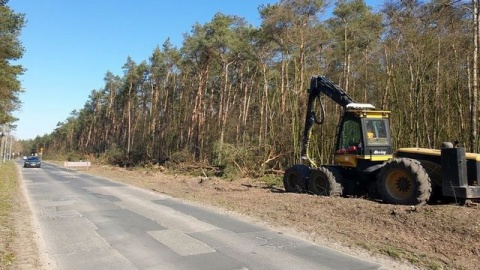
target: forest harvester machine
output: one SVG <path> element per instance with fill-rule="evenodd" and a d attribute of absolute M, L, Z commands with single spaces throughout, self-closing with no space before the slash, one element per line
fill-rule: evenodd
<path fill-rule="evenodd" d="M 301 155 L 302 163 L 294 165 L 285 170 L 283 178 L 284 187 L 287 192 L 307 192 L 313 194 L 328 196 L 367 196 L 371 198 L 380 199 L 385 203 L 405 205 L 418 205 L 441 200 L 454 200 L 459 203 L 480 198 L 480 154 L 466 152 L 463 148 L 448 142 L 443 143 L 441 149 L 411 148 L 400 148 L 394 152 L 390 135 L 390 111 L 378 110 L 371 104 L 357 103 L 350 98 L 345 91 L 324 76 L 313 76 L 310 84 Z M 314 123 L 319 124 L 324 123 L 325 110 L 321 98 L 322 94 L 328 97 L 342 107 L 343 111 L 337 130 L 336 143 L 333 156 L 333 164 L 317 166 L 309 156 L 308 151 L 311 132 Z M 316 100 L 319 104 L 322 111 L 320 119 L 316 115 L 314 108 Z"/>

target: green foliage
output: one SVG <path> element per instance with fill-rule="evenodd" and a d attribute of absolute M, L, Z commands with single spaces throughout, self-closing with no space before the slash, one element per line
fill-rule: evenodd
<path fill-rule="evenodd" d="M 126 155 L 124 150 L 116 144 L 113 144 L 105 151 L 104 156 L 106 160 L 109 164 L 116 165 L 122 165 L 125 160 Z"/>
<path fill-rule="evenodd" d="M 437 1 L 390 1 L 377 13 L 362 0 L 339 1 L 334 8 L 334 14 L 327 20 L 320 20 L 327 5 L 321 0 L 282 1 L 259 8 L 262 21 L 257 29 L 238 17 L 219 13 L 208 22 L 194 25 L 191 32 L 185 35 L 181 48 L 174 47 L 167 39 L 161 47 L 155 48 L 148 60 L 137 63 L 127 57 L 122 76 L 105 73 L 105 85 L 91 94 L 83 109 L 75 111 L 48 136 L 36 139 L 31 146 L 45 145 L 49 153 L 87 153 L 103 156 L 110 164 L 131 165 L 167 160 L 172 166 L 184 163 L 199 164 L 202 169 L 212 165 L 221 169 L 225 177 L 260 176 L 270 169 L 280 170 L 299 162 L 309 79 L 313 75 L 325 75 L 344 88 L 355 101 L 373 103 L 378 108 L 392 111 L 391 128 L 394 147 L 437 147 L 443 141 L 457 140 L 467 143 L 473 125 L 469 120 L 478 118 L 478 111 L 470 111 L 474 90 L 471 83 L 472 33 L 471 13 L 463 0 L 445 5 Z M 327 116 L 325 124 L 313 129 L 311 157 L 320 163 L 329 162 L 334 151 L 336 127 L 341 110 L 336 103 L 325 101 Z"/>
<path fill-rule="evenodd" d="M 405 260 L 417 265 L 420 263 L 422 263 L 429 266 L 430 269 L 443 269 L 440 262 L 433 261 L 429 260 L 422 254 L 413 253 L 413 252 L 405 250 L 392 246 L 385 246 L 387 247 L 383 247 L 380 251 L 388 255 L 388 256 L 398 260 Z"/>
<path fill-rule="evenodd" d="M 265 176 L 261 177 L 261 181 L 263 181 L 269 188 L 278 187 L 283 187 L 283 175 L 275 175 L 269 174 L 267 175 L 263 175 Z"/>
<path fill-rule="evenodd" d="M 185 149 L 183 149 L 183 150 L 175 152 L 170 155 L 168 159 L 168 163 L 178 164 L 185 163 L 191 163 L 193 160 L 194 159 L 192 153 Z"/>
<path fill-rule="evenodd" d="M 251 147 L 237 146 L 233 144 L 223 143 L 216 142 L 214 147 L 212 163 L 213 165 L 218 167 L 223 172 L 223 176 L 229 178 L 263 175 L 262 166 L 263 161 L 262 152 L 259 148 L 252 146 Z"/>
<path fill-rule="evenodd" d="M 338 2 L 333 12 L 335 16 L 328 20 L 327 24 L 328 24 L 334 34 L 339 49 L 343 52 L 355 52 L 360 53 L 373 44 L 376 44 L 380 37 L 382 30 L 382 15 L 373 13 L 370 7 L 367 6 L 364 0 L 343 0 Z"/>
<path fill-rule="evenodd" d="M 239 162 L 241 163 L 243 158 L 245 154 L 245 150 L 240 147 L 233 146 L 235 145 L 223 143 L 225 144 L 215 143 L 214 149 L 213 156 L 214 154 L 213 165 L 218 166 L 223 173 L 223 177 L 231 178 L 236 176 L 240 176 L 242 173 L 241 168 Z"/>
<path fill-rule="evenodd" d="M 72 151 L 67 154 L 67 161 L 80 161 L 85 160 L 85 159 L 84 155 L 81 154 L 77 152 Z"/>
<path fill-rule="evenodd" d="M 64 154 L 53 152 L 55 153 L 46 152 L 41 158 L 44 160 L 65 161 L 65 156 Z"/>
<path fill-rule="evenodd" d="M 22 93 L 20 82 L 18 78 L 24 71 L 21 65 L 14 65 L 10 62 L 20 59 L 23 55 L 24 49 L 21 44 L 19 37 L 21 30 L 24 26 L 25 23 L 24 14 L 16 13 L 7 6 L 7 2 L 2 2 L 0 5 L 0 86 L 0 124 L 11 123 L 18 120 L 12 116 L 12 112 L 19 108 L 21 103 L 18 97 L 19 93 Z"/>

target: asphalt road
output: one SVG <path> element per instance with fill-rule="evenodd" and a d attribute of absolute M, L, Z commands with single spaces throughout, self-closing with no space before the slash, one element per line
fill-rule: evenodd
<path fill-rule="evenodd" d="M 41 168 L 21 168 L 23 180 L 32 209 L 46 253 L 57 269 L 73 270 L 78 269 L 164 269 L 209 270 L 286 269 L 385 269 L 381 265 L 363 260 L 254 224 L 249 223 L 226 214 L 180 201 L 172 197 L 68 170 L 49 164 L 43 163 Z"/>

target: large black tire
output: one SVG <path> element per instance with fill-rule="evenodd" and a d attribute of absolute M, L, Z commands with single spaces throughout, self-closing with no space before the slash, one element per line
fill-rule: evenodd
<path fill-rule="evenodd" d="M 442 203 L 448 201 L 447 197 L 443 197 L 442 189 L 443 181 L 442 168 L 440 164 L 426 160 L 418 160 L 427 173 L 430 179 L 432 190 L 430 198 L 428 202 L 430 204 Z"/>
<path fill-rule="evenodd" d="M 283 181 L 284 187 L 287 192 L 296 192 L 301 193 L 306 192 L 307 182 L 311 171 L 309 167 L 304 165 L 294 165 L 286 170 L 284 174 Z"/>
<path fill-rule="evenodd" d="M 320 167 L 311 172 L 308 182 L 308 191 L 313 194 L 324 196 L 330 196 L 337 197 L 342 195 L 342 187 L 340 183 L 341 179 L 340 180 L 340 175 L 334 168 Z"/>
<path fill-rule="evenodd" d="M 419 161 L 407 158 L 395 158 L 386 163 L 382 168 L 378 175 L 378 191 L 384 203 L 404 205 L 424 205 L 429 199 L 432 191 L 430 179 L 427 173 Z"/>

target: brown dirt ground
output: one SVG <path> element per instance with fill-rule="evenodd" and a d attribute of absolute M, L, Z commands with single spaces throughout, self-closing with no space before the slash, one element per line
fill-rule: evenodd
<path fill-rule="evenodd" d="M 86 172 L 126 183 L 202 204 L 216 207 L 240 214 L 278 228 L 286 228 L 312 241 L 351 253 L 369 254 L 377 258 L 392 258 L 402 263 L 409 263 L 419 268 L 434 269 L 477 269 L 480 264 L 480 205 L 472 204 L 467 206 L 449 205 L 431 205 L 416 207 L 389 205 L 358 198 L 338 198 L 324 197 L 302 194 L 285 193 L 283 187 L 269 186 L 259 180 L 246 178 L 229 181 L 223 179 L 178 175 L 158 170 L 129 170 L 104 166 L 93 166 Z"/>
<path fill-rule="evenodd" d="M 268 225 L 276 229 L 297 235 L 308 240 L 340 250 L 346 253 L 376 261 L 394 269 L 477 269 L 480 264 L 480 205 L 472 204 L 467 206 L 449 205 L 430 205 L 416 207 L 389 205 L 358 198 L 338 198 L 324 197 L 302 194 L 285 193 L 283 187 L 270 186 L 256 179 L 244 178 L 231 181 L 217 178 L 179 175 L 159 170 L 129 170 L 107 166 L 98 166 L 94 165 L 84 172 L 173 196 L 197 203 L 225 210 Z"/>

